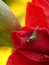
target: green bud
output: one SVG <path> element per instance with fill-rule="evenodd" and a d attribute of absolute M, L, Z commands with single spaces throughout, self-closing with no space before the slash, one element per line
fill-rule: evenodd
<path fill-rule="evenodd" d="M 5 31 L 3 32 L 11 33 L 13 31 L 18 30 L 22 27 L 21 26 L 19 23 L 17 19 L 11 11 L 9 7 L 1 0 L 0 1 L 0 31 Z"/>

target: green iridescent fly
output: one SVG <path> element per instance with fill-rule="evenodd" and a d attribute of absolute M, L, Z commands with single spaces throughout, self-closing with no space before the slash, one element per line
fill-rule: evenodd
<path fill-rule="evenodd" d="M 37 31 L 39 27 L 38 26 L 36 27 L 35 28 L 33 32 L 30 36 L 26 41 L 28 42 L 26 43 L 29 43 L 36 40 L 38 36 L 37 33 Z"/>

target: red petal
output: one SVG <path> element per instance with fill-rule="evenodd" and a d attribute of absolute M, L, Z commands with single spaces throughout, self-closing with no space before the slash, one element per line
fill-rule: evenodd
<path fill-rule="evenodd" d="M 49 65 L 49 61 L 37 61 L 31 60 L 24 56 L 20 53 L 16 51 L 9 57 L 7 64 L 5 65 Z"/>
<path fill-rule="evenodd" d="M 23 27 L 20 31 L 15 31 L 11 33 L 11 40 L 13 44 L 16 49 L 20 48 L 24 45 L 26 41 L 26 37 L 28 37 L 28 33 L 29 33 L 33 30 L 32 27 L 28 26 Z"/>
<path fill-rule="evenodd" d="M 14 31 L 16 32 L 12 32 L 11 36 L 11 40 L 13 44 L 16 49 L 21 48 L 24 44 L 25 38 L 22 38 L 24 34 L 25 35 L 26 32 L 24 31 Z M 23 43 L 23 44 L 22 45 L 22 43 Z M 21 37 L 21 36 L 22 36 L 22 37 Z"/>
<path fill-rule="evenodd" d="M 18 32 L 14 31 L 16 32 L 12 32 L 11 36 L 11 40 L 13 44 L 16 49 L 23 48 L 21 49 L 25 48 L 26 45 L 27 47 L 27 48 L 38 51 L 44 53 L 49 53 L 49 46 L 48 48 L 49 44 L 49 40 L 48 42 L 49 38 L 49 34 L 47 29 L 45 29 L 41 28 L 41 30 L 39 27 L 37 35 L 39 35 L 37 37 L 39 38 L 33 42 L 30 43 L 32 44 L 27 44 L 27 42 L 26 41 L 31 34 L 31 32 L 32 34 L 34 29 L 30 27 L 26 26 L 24 28 L 23 27 L 21 31 L 16 31 Z"/>
<path fill-rule="evenodd" d="M 34 27 L 38 26 L 41 27 L 48 27 L 49 21 L 49 12 L 46 10 L 41 6 L 37 4 L 33 3 L 28 3 L 26 13 L 26 25 L 28 25 Z"/>
<path fill-rule="evenodd" d="M 36 3 L 46 8 L 47 9 L 49 9 L 49 0 L 32 0 L 33 3 Z"/>
<path fill-rule="evenodd" d="M 31 65 L 29 64 L 33 65 L 32 63 L 34 63 L 33 62 L 24 56 L 20 53 L 16 51 L 15 50 L 14 54 L 11 55 L 8 60 L 7 65 Z M 37 64 L 34 64 L 35 65 Z"/>

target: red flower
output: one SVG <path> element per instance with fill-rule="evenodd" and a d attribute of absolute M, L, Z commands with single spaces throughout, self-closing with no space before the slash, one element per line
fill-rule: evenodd
<path fill-rule="evenodd" d="M 32 0 L 32 2 L 40 5 L 46 8 L 47 9 L 49 9 L 49 0 Z"/>
<path fill-rule="evenodd" d="M 29 2 L 27 6 L 26 21 L 26 25 L 33 26 L 31 27 L 36 27 L 38 25 L 41 27 L 47 27 L 47 24 L 49 28 L 49 5 L 43 1 L 47 1 L 45 0 L 33 0 L 33 2 L 31 3 Z M 47 5 L 47 6 L 46 7 L 46 5 Z"/>
<path fill-rule="evenodd" d="M 40 2 L 42 3 L 39 2 L 41 1 L 35 0 L 34 0 L 32 3 L 28 3 L 27 7 L 26 16 L 26 26 L 21 29 L 20 31 L 16 31 L 12 32 L 11 36 L 11 40 L 13 44 L 16 49 L 16 52 L 15 50 L 11 56 L 10 56 L 8 60 L 7 65 L 49 65 L 49 16 L 48 9 L 45 7 L 46 3 L 43 7 L 43 4 L 46 2 L 43 3 L 44 0 Z"/>

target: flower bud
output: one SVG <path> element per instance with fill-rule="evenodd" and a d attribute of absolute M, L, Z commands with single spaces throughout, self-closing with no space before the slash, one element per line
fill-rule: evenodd
<path fill-rule="evenodd" d="M 1 0 L 0 1 L 0 31 L 5 31 L 3 32 L 11 33 L 13 31 L 18 30 L 22 27 L 21 26 L 19 23 L 17 19 L 11 11 L 9 7 Z"/>

